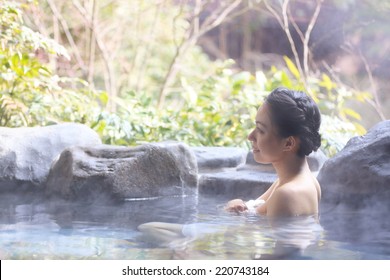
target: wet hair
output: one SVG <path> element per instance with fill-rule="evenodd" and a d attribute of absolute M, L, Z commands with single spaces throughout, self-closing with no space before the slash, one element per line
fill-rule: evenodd
<path fill-rule="evenodd" d="M 276 88 L 266 97 L 265 102 L 270 107 L 270 116 L 272 123 L 276 125 L 278 134 L 281 137 L 285 138 L 291 136 L 297 136 L 300 140 L 300 146 L 297 153 L 301 157 L 309 155 L 312 151 L 316 151 L 321 146 L 321 137 L 319 133 L 319 130 L 321 122 L 321 116 L 317 105 L 312 98 L 303 92 L 291 90 L 286 88 Z"/>

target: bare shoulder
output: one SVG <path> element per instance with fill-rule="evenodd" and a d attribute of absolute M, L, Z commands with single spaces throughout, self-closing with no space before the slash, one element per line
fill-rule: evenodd
<path fill-rule="evenodd" d="M 276 189 L 273 194 L 269 201 L 267 209 L 267 216 L 293 216 L 298 214 L 296 210 L 296 206 L 298 202 L 297 197 L 296 191 L 292 184 L 288 183 Z"/>
<path fill-rule="evenodd" d="M 305 180 L 301 181 L 292 181 L 285 184 L 275 189 L 274 193 L 271 198 L 267 206 L 267 216 L 287 216 L 310 215 L 318 213 L 318 209 L 320 197 L 320 191 L 319 184 L 313 184 L 313 181 Z"/>

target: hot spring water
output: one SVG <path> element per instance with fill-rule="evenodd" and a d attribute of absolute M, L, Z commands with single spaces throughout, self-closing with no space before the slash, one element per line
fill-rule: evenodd
<path fill-rule="evenodd" d="M 227 201 L 225 198 L 213 199 L 202 197 L 183 197 L 156 198 L 149 200 L 131 200 L 116 204 L 87 204 L 63 201 L 46 200 L 41 197 L 2 194 L 0 198 L 0 259 L 259 259 L 263 258 L 280 259 L 390 259 L 390 222 L 377 223 L 373 228 L 373 217 L 364 217 L 361 213 L 328 209 L 320 216 L 320 225 L 312 218 L 293 218 L 278 222 L 271 222 L 266 218 L 253 215 L 238 215 L 226 213 L 221 206 Z M 154 239 L 139 232 L 137 228 L 140 224 L 153 221 L 186 224 L 187 236 L 165 240 Z"/>

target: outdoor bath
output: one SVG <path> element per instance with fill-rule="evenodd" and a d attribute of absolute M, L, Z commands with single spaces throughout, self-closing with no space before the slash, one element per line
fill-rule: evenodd
<path fill-rule="evenodd" d="M 158 260 L 181 259 L 239 259 L 243 260 L 256 259 L 318 259 L 322 260 L 335 259 L 339 260 L 360 259 L 390 259 L 389 221 L 352 211 L 337 213 L 337 210 L 321 214 L 321 229 L 315 223 L 308 221 L 284 221 L 284 225 L 272 228 L 266 218 L 257 216 L 233 216 L 215 207 L 216 203 L 221 205 L 225 201 L 199 197 L 197 202 L 187 198 L 164 198 L 146 201 L 133 201 L 118 205 L 86 205 L 79 203 L 53 201 L 49 202 L 31 198 L 25 199 L 6 196 L 1 197 L 0 259 L 77 259 L 141 260 L 146 259 Z M 207 225 L 214 231 L 190 238 L 166 241 L 146 239 L 137 229 L 138 224 L 155 220 L 174 223 L 201 223 L 203 228 Z"/>
<path fill-rule="evenodd" d="M 1 0 L 0 8 L 0 259 L 7 259 L 272 259 L 389 259 L 390 162 L 389 81 L 389 6 L 387 1 L 275 1 L 142 1 L 66 0 L 23 1 Z M 283 194 L 285 189 L 293 200 L 281 199 L 257 207 L 258 214 L 227 212 L 247 207 L 244 200 L 262 200 L 259 195 Z M 157 235 L 143 225 L 150 222 L 184 224 L 181 234 Z M 280 88 L 280 100 L 293 89 L 293 97 L 281 107 L 269 99 L 270 94 Z M 304 217 L 274 220 L 267 217 L 275 209 Z M 233 200 L 239 201 L 235 206 L 228 203 Z"/>
<path fill-rule="evenodd" d="M 120 188 L 125 177 L 118 176 L 124 170 L 129 171 L 122 163 L 131 158 L 130 164 L 141 174 L 151 162 L 139 152 L 144 148 L 136 148 L 136 161 L 142 165 L 133 165 L 133 149 L 123 157 L 124 147 L 114 147 L 100 146 L 97 136 L 85 127 L 74 124 L 37 128 L 19 129 L 3 132 L 2 139 L 8 141 L 2 150 L 2 157 L 10 160 L 7 164 L 10 168 L 3 168 L 0 202 L 0 255 L 1 259 L 208 259 L 390 259 L 390 222 L 385 217 L 388 212 L 387 167 L 389 154 L 379 151 L 388 149 L 389 122 L 382 122 L 363 137 L 354 139 L 345 149 L 347 153 L 340 153 L 341 162 L 355 162 L 339 172 L 349 177 L 345 186 L 364 180 L 369 176 L 377 184 L 355 190 L 339 187 L 336 163 L 330 162 L 320 153 L 309 156 L 309 164 L 323 185 L 323 198 L 321 205 L 319 224 L 310 218 L 292 218 L 276 223 L 270 222 L 268 218 L 252 214 L 238 215 L 226 212 L 223 208 L 227 201 L 239 195 L 244 199 L 250 199 L 264 191 L 275 178 L 272 168 L 254 163 L 251 153 L 239 148 L 196 147 L 191 148 L 179 143 L 165 143 L 151 144 L 160 147 L 168 147 L 175 152 L 168 157 L 162 157 L 165 167 L 181 166 L 178 172 L 169 172 L 172 176 L 164 183 L 173 186 L 164 189 L 144 188 L 154 184 L 153 179 L 138 178 L 138 183 L 133 185 L 135 196 L 131 197 L 129 189 Z M 155 221 L 188 225 L 188 236 L 163 240 L 142 234 L 137 228 L 141 224 Z M 360 171 L 361 159 L 344 158 L 354 154 L 355 148 L 364 159 L 370 154 L 377 157 L 377 165 L 370 159 L 370 175 L 363 174 L 363 178 L 358 178 L 350 172 Z M 15 162 L 10 155 L 13 147 L 20 153 L 28 151 Z M 41 152 L 39 165 L 32 165 L 29 156 L 36 157 Z M 45 162 L 49 162 L 46 175 L 39 177 Z M 89 148 L 66 148 L 71 144 L 67 141 Z M 52 151 L 53 162 L 44 159 L 43 154 L 49 158 Z M 14 170 L 24 170 L 28 176 Z M 177 164 L 176 159 L 187 159 Z M 48 148 L 42 153 L 42 145 Z M 119 151 L 122 156 L 115 158 Z M 58 150 L 63 151 L 58 158 Z M 32 168 L 22 168 L 26 164 Z"/>

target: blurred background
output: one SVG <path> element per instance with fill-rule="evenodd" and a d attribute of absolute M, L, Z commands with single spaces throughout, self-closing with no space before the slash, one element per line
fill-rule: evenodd
<path fill-rule="evenodd" d="M 170 140 L 182 141 L 192 146 L 230 146 L 249 147 L 246 136 L 254 124 L 254 117 L 265 96 L 275 87 L 282 86 L 304 91 L 311 95 L 318 104 L 323 115 L 322 135 L 324 152 L 330 157 L 341 149 L 351 137 L 363 134 L 374 125 L 390 116 L 389 96 L 390 60 L 388 55 L 390 47 L 390 0 L 232 0 L 228 1 L 204 0 L 158 0 L 154 1 L 132 0 L 68 0 L 8 1 L 0 0 L 0 125 L 11 127 L 46 125 L 70 121 L 84 123 L 97 131 L 105 143 L 120 145 L 137 145 L 146 142 Z"/>

